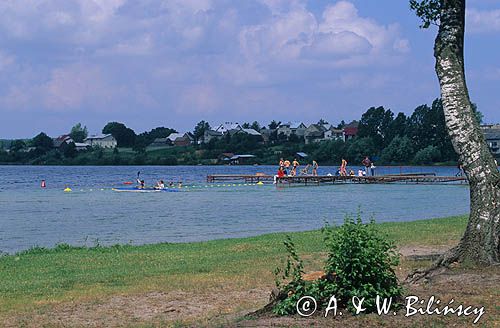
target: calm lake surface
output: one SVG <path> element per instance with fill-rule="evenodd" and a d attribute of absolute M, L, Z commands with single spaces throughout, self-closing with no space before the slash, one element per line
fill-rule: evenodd
<path fill-rule="evenodd" d="M 468 186 L 462 185 L 374 185 L 352 184 L 278 188 L 269 184 L 261 186 L 221 186 L 225 183 L 206 184 L 206 174 L 254 174 L 258 172 L 274 174 L 277 169 L 273 166 L 192 166 L 188 167 L 146 166 L 136 167 L 130 166 L 112 167 L 0 166 L 0 251 L 12 253 L 34 246 L 50 247 L 62 242 L 77 245 L 85 245 L 126 243 L 139 244 L 161 242 L 183 242 L 249 236 L 272 232 L 318 229 L 327 221 L 331 223 L 341 223 L 345 214 L 355 214 L 359 207 L 366 219 L 373 215 L 378 222 L 393 221 L 404 221 L 464 214 L 468 212 L 469 202 Z M 134 181 L 139 170 L 146 183 L 152 184 L 159 179 L 167 181 L 181 181 L 187 187 L 176 193 L 121 193 L 112 191 L 111 187 L 122 186 L 124 181 Z M 434 172 L 439 175 L 454 175 L 457 170 L 452 167 L 377 167 L 376 175 L 406 172 Z M 335 173 L 335 167 L 320 167 L 319 174 Z M 40 188 L 41 179 L 46 179 L 47 189 Z M 74 191 L 69 193 L 62 192 L 67 184 Z"/>

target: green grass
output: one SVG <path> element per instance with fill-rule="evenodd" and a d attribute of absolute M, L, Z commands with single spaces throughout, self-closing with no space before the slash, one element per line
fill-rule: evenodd
<path fill-rule="evenodd" d="M 52 249 L 35 248 L 17 254 L 0 257 L 0 312 L 38 307 L 48 304 L 76 300 L 93 300 L 119 293 L 135 293 L 151 291 L 192 290 L 205 291 L 222 286 L 234 286 L 238 288 L 251 288 L 258 285 L 272 285 L 273 281 L 272 271 L 286 257 L 282 243 L 287 233 L 276 233 L 249 238 L 220 240 L 196 243 L 157 244 L 140 246 L 125 245 L 121 246 L 85 248 L 61 245 Z M 396 223 L 384 223 L 379 225 L 381 230 L 399 245 L 444 245 L 456 242 L 464 231 L 467 219 L 463 217 L 448 218 Z M 317 266 L 324 251 L 323 237 L 320 231 L 290 233 L 300 253 L 304 256 L 306 267 L 313 268 Z"/>

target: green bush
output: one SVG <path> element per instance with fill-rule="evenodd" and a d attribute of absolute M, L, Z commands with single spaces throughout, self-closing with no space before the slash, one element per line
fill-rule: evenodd
<path fill-rule="evenodd" d="M 326 278 L 310 282 L 301 279 L 304 272 L 302 262 L 297 254 L 295 247 L 289 237 L 285 242 L 285 246 L 289 255 L 284 269 L 276 268 L 275 273 L 277 286 L 283 296 L 273 309 L 276 314 L 283 315 L 296 313 L 296 303 L 302 296 L 310 296 L 314 298 L 320 308 L 325 308 L 332 296 L 336 297 L 339 307 L 346 308 L 352 312 L 353 308 L 351 302 L 352 297 L 365 298 L 363 305 L 367 313 L 376 311 L 376 297 L 387 298 L 392 297 L 396 306 L 403 293 L 403 289 L 399 283 L 392 267 L 398 265 L 399 261 L 394 244 L 378 231 L 373 219 L 369 224 L 363 224 L 359 214 L 356 220 L 350 217 L 346 217 L 344 224 L 339 227 L 326 226 L 323 230 L 328 253 L 324 268 Z"/>
<path fill-rule="evenodd" d="M 440 159 L 441 157 L 441 153 L 437 147 L 435 146 L 427 146 L 416 153 L 413 161 L 417 164 L 430 164 Z"/>

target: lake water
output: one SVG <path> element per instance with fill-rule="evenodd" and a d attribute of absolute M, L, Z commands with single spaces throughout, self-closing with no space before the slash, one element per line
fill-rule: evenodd
<path fill-rule="evenodd" d="M 112 167 L 0 166 L 0 251 L 11 253 L 35 246 L 51 247 L 62 242 L 77 245 L 83 245 L 127 243 L 138 244 L 161 242 L 181 242 L 249 236 L 272 232 L 309 230 L 321 228 L 325 221 L 340 223 L 345 214 L 355 214 L 360 207 L 365 219 L 373 215 L 378 222 L 412 220 L 466 214 L 469 206 L 469 191 L 466 185 L 382 185 L 346 184 L 300 187 L 277 188 L 271 184 L 246 186 L 221 186 L 225 183 L 206 184 L 206 174 L 254 174 L 258 172 L 275 174 L 275 167 L 271 166 L 160 166 L 134 167 L 130 166 Z M 124 181 L 134 181 L 139 170 L 145 181 L 150 184 L 159 179 L 167 181 L 181 181 L 187 187 L 176 193 L 121 193 L 110 190 L 114 186 L 123 186 Z M 413 172 L 434 172 L 439 175 L 455 175 L 456 167 L 377 167 L 377 174 Z M 320 167 L 319 174 L 335 173 L 334 167 Z M 40 188 L 41 179 L 46 179 L 47 189 Z M 74 191 L 69 193 L 62 192 L 67 184 Z"/>

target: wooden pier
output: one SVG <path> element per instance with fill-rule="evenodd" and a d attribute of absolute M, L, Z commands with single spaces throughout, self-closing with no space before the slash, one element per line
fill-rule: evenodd
<path fill-rule="evenodd" d="M 216 175 L 207 175 L 207 182 L 212 183 L 210 182 L 225 181 L 240 181 L 242 180 L 248 183 L 251 183 L 265 181 L 273 181 L 275 176 L 263 174 L 249 175 L 226 174 L 218 174 Z"/>
<path fill-rule="evenodd" d="M 467 184 L 466 177 L 448 176 L 438 176 L 433 173 L 409 173 L 407 174 L 396 174 L 376 176 L 335 176 L 331 175 L 321 176 L 302 175 L 296 176 L 287 176 L 275 179 L 278 185 L 296 185 L 298 184 L 307 185 L 350 183 L 385 184 L 393 183 L 404 184 Z M 243 181 L 250 183 L 269 181 L 274 181 L 274 176 L 262 174 L 256 175 L 208 175 L 206 181 L 210 183 L 220 181 Z"/>

